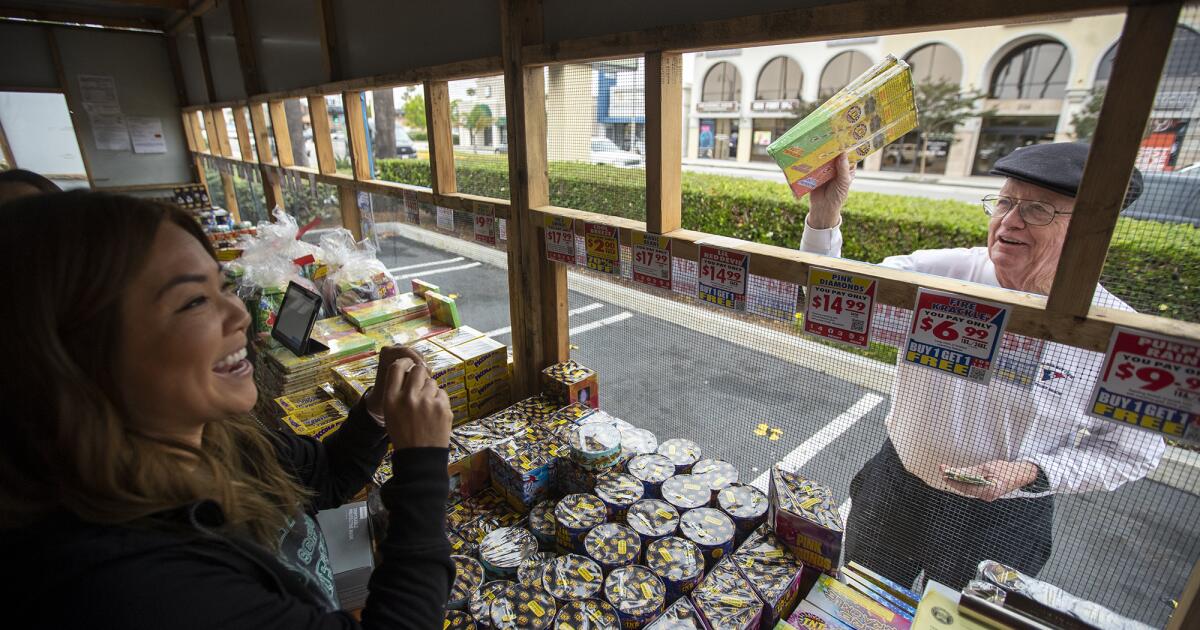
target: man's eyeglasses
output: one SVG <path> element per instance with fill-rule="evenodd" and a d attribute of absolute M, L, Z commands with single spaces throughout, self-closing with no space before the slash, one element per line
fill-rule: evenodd
<path fill-rule="evenodd" d="M 987 195 L 982 200 L 982 205 L 987 215 L 1003 217 L 1016 206 L 1021 218 L 1026 224 L 1033 226 L 1045 226 L 1052 222 L 1057 214 L 1069 215 L 1072 213 L 1059 211 L 1054 205 L 1047 202 L 1020 199 L 1003 195 Z"/>

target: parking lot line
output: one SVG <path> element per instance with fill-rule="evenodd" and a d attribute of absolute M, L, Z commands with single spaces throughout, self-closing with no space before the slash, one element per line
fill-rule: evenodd
<path fill-rule="evenodd" d="M 796 471 L 809 461 L 883 401 L 883 397 L 874 393 L 867 393 L 852 406 L 797 447 L 781 460 L 780 464 L 786 471 Z M 768 488 L 769 470 L 762 472 L 751 484 L 765 492 Z"/>
<path fill-rule="evenodd" d="M 568 316 L 572 316 L 598 309 L 603 307 L 602 303 L 597 302 L 568 311 Z M 499 335 L 503 335 L 511 333 L 511 326 L 507 326 L 484 333 L 491 338 Z"/>
<path fill-rule="evenodd" d="M 422 268 L 446 264 L 456 263 L 465 260 L 465 258 L 460 256 L 460 257 L 436 261 L 420 263 L 393 268 L 388 270 L 389 272 L 394 273 L 413 269 Z"/>
<path fill-rule="evenodd" d="M 598 328 L 625 320 L 632 317 L 632 313 L 627 311 L 599 320 L 578 326 L 570 329 L 570 334 L 572 336 Z"/>
<path fill-rule="evenodd" d="M 424 277 L 449 272 L 463 270 L 481 266 L 481 261 L 468 264 L 420 272 L 415 272 L 402 275 L 397 279 L 407 279 L 415 277 Z"/>

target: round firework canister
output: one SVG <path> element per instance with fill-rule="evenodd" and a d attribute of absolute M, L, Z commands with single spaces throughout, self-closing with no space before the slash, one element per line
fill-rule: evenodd
<path fill-rule="evenodd" d="M 498 630 L 545 630 L 552 627 L 557 611 L 554 599 L 542 589 L 527 587 L 517 584 L 510 584 L 503 589 L 491 606 L 491 626 Z"/>
<path fill-rule="evenodd" d="M 450 544 L 452 553 L 461 555 L 474 556 L 478 550 L 476 544 L 467 540 L 462 536 L 456 532 L 447 529 L 447 538 Z"/>
<path fill-rule="evenodd" d="M 585 538 L 584 546 L 588 556 L 595 561 L 607 572 L 620 566 L 627 566 L 637 562 L 641 552 L 641 543 L 640 538 L 634 530 L 626 525 L 611 522 L 596 526 Z"/>
<path fill-rule="evenodd" d="M 654 499 L 645 499 L 636 503 L 627 511 L 626 522 L 641 538 L 644 548 L 650 542 L 676 533 L 680 520 L 679 512 L 665 501 Z"/>
<path fill-rule="evenodd" d="M 768 498 L 764 493 L 753 486 L 744 484 L 734 484 L 721 491 L 718 495 L 718 506 L 733 522 L 737 531 L 734 543 L 739 544 L 743 541 L 766 520 L 769 506 Z"/>
<path fill-rule="evenodd" d="M 556 507 L 554 513 L 556 524 L 556 539 L 559 550 L 564 553 L 585 553 L 583 546 L 583 539 L 592 528 L 606 521 L 606 508 L 599 498 L 590 494 L 572 494 L 563 498 Z"/>
<path fill-rule="evenodd" d="M 709 506 L 712 494 L 711 489 L 694 475 L 684 474 L 674 476 L 663 483 L 661 490 L 663 500 L 669 503 L 681 513 L 694 509 Z"/>
<path fill-rule="evenodd" d="M 541 586 L 558 601 L 563 602 L 587 599 L 597 596 L 603 584 L 603 575 L 602 568 L 589 558 L 576 554 L 567 554 L 554 559 L 545 567 Z"/>
<path fill-rule="evenodd" d="M 662 582 L 649 568 L 639 565 L 634 565 L 614 569 L 605 581 L 605 597 L 616 609 L 623 628 L 640 628 L 662 612 L 665 605 L 666 589 Z"/>
<path fill-rule="evenodd" d="M 527 529 L 516 527 L 501 527 L 487 534 L 479 545 L 480 560 L 484 568 L 491 576 L 501 578 L 516 578 L 517 570 L 521 562 L 537 551 L 537 540 Z"/>
<path fill-rule="evenodd" d="M 642 499 L 645 491 L 641 482 L 629 474 L 612 472 L 600 476 L 596 481 L 595 492 L 596 496 L 605 504 L 608 521 L 623 521 L 628 508 L 634 503 Z"/>
<path fill-rule="evenodd" d="M 621 439 L 622 459 L 626 461 L 638 455 L 655 453 L 658 446 L 657 437 L 650 431 L 630 425 L 620 427 Z"/>
<path fill-rule="evenodd" d="M 675 474 L 686 474 L 690 472 L 692 467 L 702 456 L 702 450 L 696 443 L 690 440 L 679 438 L 674 438 L 661 443 L 657 450 L 658 454 L 668 457 L 676 468 Z"/>
<path fill-rule="evenodd" d="M 618 461 L 621 454 L 621 434 L 615 425 L 609 422 L 593 422 L 578 425 L 570 430 L 569 437 L 570 457 L 586 470 L 597 471 L 611 469 Z"/>
<path fill-rule="evenodd" d="M 478 626 L 473 617 L 465 612 L 457 610 L 448 610 L 445 616 L 445 620 L 443 626 L 443 630 L 477 630 Z"/>
<path fill-rule="evenodd" d="M 711 508 L 699 508 L 688 512 L 681 517 L 680 531 L 684 538 L 696 544 L 705 556 L 706 566 L 710 568 L 734 550 L 735 527 L 730 518 L 721 511 Z"/>
<path fill-rule="evenodd" d="M 656 454 L 636 455 L 625 467 L 628 473 L 643 484 L 645 498 L 661 498 L 661 484 L 675 474 L 675 466 L 667 456 Z"/>
<path fill-rule="evenodd" d="M 528 557 L 519 565 L 517 574 L 519 583 L 526 586 L 540 586 L 542 582 L 542 574 L 547 564 L 556 557 L 556 554 L 549 552 L 537 552 Z"/>
<path fill-rule="evenodd" d="M 730 463 L 717 459 L 702 459 L 693 466 L 691 474 L 709 487 L 712 493 L 712 504 L 714 504 L 720 491 L 739 481 L 739 475 L 737 469 Z"/>
<path fill-rule="evenodd" d="M 529 528 L 538 541 L 540 549 L 547 551 L 555 550 L 556 544 L 556 528 L 554 516 L 555 501 L 547 500 L 535 504 L 529 513 Z"/>
<path fill-rule="evenodd" d="M 485 583 L 470 599 L 467 609 L 480 626 L 490 627 L 491 619 L 491 604 L 495 602 L 506 587 L 516 583 L 506 580 L 498 580 Z"/>
<path fill-rule="evenodd" d="M 479 590 L 484 580 L 484 569 L 478 561 L 470 557 L 459 555 L 451 555 L 456 570 L 455 579 L 451 587 L 446 606 L 452 610 L 460 610 L 465 609 L 471 597 Z"/>
<path fill-rule="evenodd" d="M 611 604 L 599 599 L 588 599 L 568 602 L 560 606 L 555 626 L 556 630 L 621 630 L 620 620 L 616 610 Z"/>
<path fill-rule="evenodd" d="M 691 541 L 672 536 L 649 543 L 646 552 L 645 564 L 663 581 L 666 588 L 668 602 L 690 593 L 704 577 L 705 559 L 699 548 Z"/>

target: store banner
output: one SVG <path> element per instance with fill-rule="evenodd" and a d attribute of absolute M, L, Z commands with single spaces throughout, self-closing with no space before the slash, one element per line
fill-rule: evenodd
<path fill-rule="evenodd" d="M 698 298 L 702 301 L 736 311 L 744 311 L 746 307 L 746 295 L 749 270 L 749 254 L 724 249 L 706 244 L 698 244 L 699 257 Z"/>
<path fill-rule="evenodd" d="M 809 267 L 807 295 L 802 326 L 802 332 L 862 348 L 868 348 L 877 285 L 874 279 L 838 272 L 828 269 L 813 266 Z"/>
<path fill-rule="evenodd" d="M 574 220 L 571 218 L 547 215 L 544 218 L 544 239 L 547 259 L 551 261 L 574 264 L 576 259 L 575 246 Z"/>
<path fill-rule="evenodd" d="M 497 241 L 495 222 L 495 209 L 493 204 L 482 202 L 475 202 L 474 207 L 474 241 L 494 247 Z"/>
<path fill-rule="evenodd" d="M 1186 340 L 1117 327 L 1113 332 L 1100 376 L 1091 394 L 1088 412 L 1092 416 L 1141 428 L 1173 438 L 1180 438 L 1200 444 L 1200 344 Z"/>
<path fill-rule="evenodd" d="M 632 232 L 632 256 L 631 265 L 633 282 L 649 286 L 670 290 L 672 285 L 671 241 L 668 237 L 640 232 Z"/>
<path fill-rule="evenodd" d="M 453 209 L 438 205 L 437 208 L 437 225 L 438 229 L 448 232 L 455 232 L 454 212 Z"/>
<path fill-rule="evenodd" d="M 584 223 L 584 234 L 587 268 L 602 273 L 621 276 L 619 229 L 615 226 L 593 223 Z"/>
<path fill-rule="evenodd" d="M 902 363 L 917 365 L 983 385 L 988 384 L 992 378 L 997 351 L 1008 319 L 1008 308 L 1000 304 L 922 288 L 918 292 L 915 313 L 903 352 Z"/>

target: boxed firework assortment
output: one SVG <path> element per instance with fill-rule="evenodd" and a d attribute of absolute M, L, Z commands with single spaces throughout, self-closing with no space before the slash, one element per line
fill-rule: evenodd
<path fill-rule="evenodd" d="M 687 597 L 677 599 L 662 615 L 644 627 L 648 630 L 705 630 L 703 625 L 694 606 Z"/>
<path fill-rule="evenodd" d="M 450 464 L 449 471 L 452 487 L 456 489 L 451 496 L 469 497 L 490 487 L 490 448 L 508 439 L 513 435 L 499 431 L 484 420 L 459 425 L 452 430 L 452 439 L 467 453 L 464 457 Z"/>
<path fill-rule="evenodd" d="M 569 360 L 543 369 L 543 383 L 546 393 L 564 404 L 573 403 L 580 403 L 599 410 L 598 385 L 598 380 L 596 372 L 573 361 Z"/>
<path fill-rule="evenodd" d="M 564 450 L 545 429 L 535 427 L 490 448 L 490 465 L 492 485 L 505 496 L 515 508 L 524 509 L 551 497 L 555 491 L 555 473 L 560 451 Z"/>
<path fill-rule="evenodd" d="M 882 604 L 874 598 L 826 574 L 820 574 L 801 604 L 802 609 L 806 611 L 817 610 L 852 628 L 870 628 L 874 630 L 909 630 L 912 625 L 912 619 L 897 612 Z"/>
<path fill-rule="evenodd" d="M 779 620 L 787 618 L 794 610 L 804 590 L 805 565 L 797 559 L 780 544 L 771 530 L 764 526 L 757 531 L 740 546 L 733 557 L 733 563 L 751 585 L 765 605 L 764 614 L 765 627 L 773 627 Z"/>
<path fill-rule="evenodd" d="M 706 630 L 753 630 L 760 627 L 764 606 L 751 585 L 739 572 L 730 559 L 715 566 L 693 591 L 690 597 Z"/>
<path fill-rule="evenodd" d="M 832 573 L 838 565 L 841 552 L 843 528 L 841 518 L 832 499 L 832 492 L 826 487 L 787 471 L 777 464 L 771 468 L 770 477 L 768 521 L 779 540 L 798 558 L 808 566 Z"/>
<path fill-rule="evenodd" d="M 412 293 L 406 293 L 397 296 L 345 306 L 341 310 L 343 316 L 361 332 L 367 333 L 379 330 L 396 323 L 415 319 L 428 315 L 428 308 L 424 299 Z"/>
<path fill-rule="evenodd" d="M 766 150 L 783 171 L 794 196 L 798 199 L 831 179 L 835 173 L 834 160 L 844 152 L 855 163 L 917 127 L 917 114 L 914 101 L 911 71 L 906 63 L 889 54 L 885 59 L 861 75 L 769 145 Z"/>
<path fill-rule="evenodd" d="M 559 630 L 621 630 L 621 625 L 616 609 L 610 604 L 605 601 L 597 599 L 589 599 L 568 602 L 559 607 L 555 628 Z"/>

